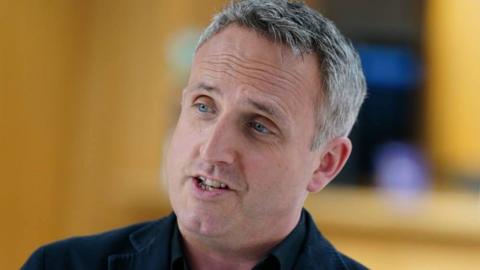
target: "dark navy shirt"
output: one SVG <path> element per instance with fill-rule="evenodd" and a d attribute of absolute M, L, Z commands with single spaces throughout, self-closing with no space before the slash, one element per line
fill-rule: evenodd
<path fill-rule="evenodd" d="M 157 221 L 138 224 L 95 235 L 67 239 L 46 245 L 36 250 L 23 266 L 21 270 L 92 270 L 97 269 L 128 270 L 188 269 L 188 261 L 183 252 L 181 235 L 178 229 L 176 215 L 172 214 Z M 338 251 L 318 230 L 312 218 L 307 211 L 303 210 L 301 219 L 295 229 L 281 242 L 268 253 L 253 269 L 287 269 L 310 270 L 314 269 L 333 270 L 366 270 L 366 267 Z"/>
<path fill-rule="evenodd" d="M 304 211 L 302 211 L 301 217 L 299 222 L 292 232 L 269 252 L 252 270 L 286 270 L 293 269 L 296 261 L 304 245 L 306 232 L 305 215 Z M 184 252 L 181 235 L 177 224 L 172 235 L 171 248 L 171 270 L 190 270 L 189 264 Z"/>

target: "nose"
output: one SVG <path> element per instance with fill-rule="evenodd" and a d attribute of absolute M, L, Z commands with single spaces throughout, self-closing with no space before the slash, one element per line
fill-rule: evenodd
<path fill-rule="evenodd" d="M 240 138 L 239 137 L 233 123 L 227 119 L 219 119 L 206 130 L 205 139 L 200 147 L 200 157 L 205 161 L 212 164 L 231 164 L 235 161 L 237 154 L 237 145 Z"/>

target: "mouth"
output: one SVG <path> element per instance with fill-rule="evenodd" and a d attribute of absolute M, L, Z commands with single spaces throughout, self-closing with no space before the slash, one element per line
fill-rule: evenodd
<path fill-rule="evenodd" d="M 224 183 L 220 181 L 209 178 L 202 176 L 195 176 L 194 179 L 195 180 L 198 187 L 205 191 L 225 190 L 229 190 L 230 188 Z"/>

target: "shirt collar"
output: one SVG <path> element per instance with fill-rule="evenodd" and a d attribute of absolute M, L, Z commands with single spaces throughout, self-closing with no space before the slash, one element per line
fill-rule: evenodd
<path fill-rule="evenodd" d="M 171 245 L 171 253 L 170 268 L 171 270 L 182 269 L 187 270 L 189 269 L 187 261 L 184 255 L 183 250 L 182 241 L 179 229 L 177 223 L 175 223 L 172 236 Z"/>
<path fill-rule="evenodd" d="M 305 215 L 304 211 L 302 211 L 300 219 L 297 225 L 291 233 L 283 240 L 269 252 L 269 256 L 276 258 L 282 270 L 290 269 L 294 269 L 294 266 L 297 259 L 298 258 L 305 241 L 306 230 L 305 221 Z"/>

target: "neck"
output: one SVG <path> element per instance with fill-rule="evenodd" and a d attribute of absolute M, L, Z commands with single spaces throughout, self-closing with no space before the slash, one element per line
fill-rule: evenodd
<path fill-rule="evenodd" d="M 189 260 L 190 265 L 192 269 L 199 270 L 213 270 L 228 269 L 235 270 L 252 269 L 255 265 L 262 258 L 250 257 L 246 257 L 238 256 L 238 254 L 232 255 L 225 252 L 209 249 L 205 250 L 203 249 L 199 249 L 194 245 L 186 244 L 186 254 Z"/>
<path fill-rule="evenodd" d="M 300 217 L 300 213 L 289 223 L 283 223 L 267 224 L 267 230 L 251 230 L 249 235 L 246 230 L 240 230 L 235 233 L 233 233 L 235 237 L 228 239 L 213 239 L 183 230 L 179 224 L 180 231 L 183 237 L 184 249 L 192 269 L 199 270 L 210 269 L 208 270 L 225 269 L 238 270 L 251 269 L 266 256 L 271 249 L 279 243 L 294 229 L 298 222 Z M 279 226 L 281 224 L 286 226 Z"/>
<path fill-rule="evenodd" d="M 272 247 L 276 245 L 279 241 L 254 245 L 250 245 L 250 248 L 237 246 L 233 248 L 222 244 L 221 245 L 205 239 L 193 239 L 184 237 L 184 246 L 186 254 L 192 269 L 198 270 L 209 269 L 213 270 L 218 269 L 229 269 L 233 270 L 252 269 L 268 252 Z"/>

